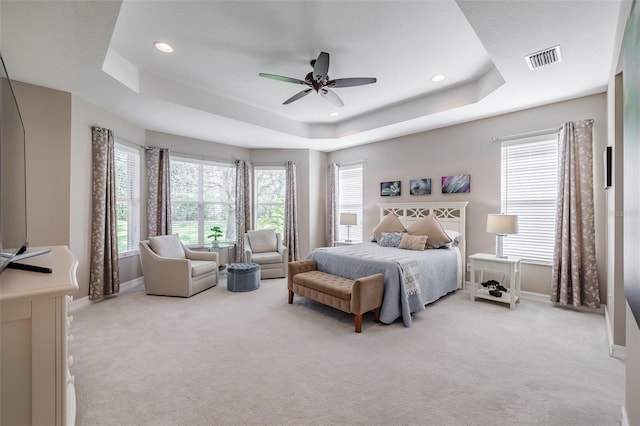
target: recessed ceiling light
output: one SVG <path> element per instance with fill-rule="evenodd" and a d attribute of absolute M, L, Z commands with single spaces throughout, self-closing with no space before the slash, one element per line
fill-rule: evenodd
<path fill-rule="evenodd" d="M 436 74 L 438 75 L 434 75 L 431 80 L 434 82 L 439 82 L 444 80 L 445 78 L 445 76 L 441 74 Z"/>
<path fill-rule="evenodd" d="M 332 112 L 328 114 L 330 115 L 328 116 L 334 117 L 338 117 L 340 114 L 337 112 Z"/>
<path fill-rule="evenodd" d="M 164 53 L 170 53 L 174 51 L 173 47 L 168 44 L 164 42 L 159 41 L 155 41 L 154 44 L 155 48 L 160 51 Z"/>

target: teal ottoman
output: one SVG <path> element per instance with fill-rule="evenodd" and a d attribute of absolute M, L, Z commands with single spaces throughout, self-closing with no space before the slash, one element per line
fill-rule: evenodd
<path fill-rule="evenodd" d="M 227 287 L 228 291 L 239 292 L 252 291 L 258 289 L 260 285 L 260 265 L 253 263 L 232 263 L 227 268 Z"/>

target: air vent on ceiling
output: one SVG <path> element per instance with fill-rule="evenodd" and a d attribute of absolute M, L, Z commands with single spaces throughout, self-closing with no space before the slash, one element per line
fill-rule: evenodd
<path fill-rule="evenodd" d="M 542 67 L 562 61 L 562 58 L 560 50 L 560 45 L 554 47 L 543 50 L 529 55 L 525 57 L 525 59 L 530 70 L 534 70 Z"/>

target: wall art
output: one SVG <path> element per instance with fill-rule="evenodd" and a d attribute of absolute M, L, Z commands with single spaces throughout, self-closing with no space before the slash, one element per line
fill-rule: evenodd
<path fill-rule="evenodd" d="M 410 195 L 427 195 L 431 194 L 431 178 L 424 178 L 420 179 L 410 179 Z"/>
<path fill-rule="evenodd" d="M 380 182 L 380 196 L 401 196 L 401 181 L 391 181 L 389 182 Z"/>
<path fill-rule="evenodd" d="M 453 176 L 441 176 L 441 186 L 443 194 L 460 193 L 466 193 L 470 192 L 470 175 L 457 175 Z"/>

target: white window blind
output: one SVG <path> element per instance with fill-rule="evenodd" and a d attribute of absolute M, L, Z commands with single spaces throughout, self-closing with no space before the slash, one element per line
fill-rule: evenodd
<path fill-rule="evenodd" d="M 235 241 L 235 165 L 225 164 L 172 156 L 170 158 L 172 232 L 180 235 L 180 239 L 187 245 L 201 245 L 210 243 L 214 239 L 207 237 L 212 234 L 211 227 L 216 226 L 221 228 L 222 236 L 217 239 L 221 241 Z"/>
<path fill-rule="evenodd" d="M 502 195 L 502 213 L 518 215 L 518 234 L 505 236 L 504 241 L 504 255 L 516 256 L 532 262 L 549 263 L 553 261 L 555 230 L 558 153 L 557 139 L 555 135 L 550 135 L 544 139 L 531 142 L 514 141 L 502 143 L 502 177 L 501 181 Z"/>
<path fill-rule="evenodd" d="M 140 153 L 137 149 L 131 148 L 122 144 L 116 143 L 114 151 L 115 167 L 116 193 L 116 216 L 118 253 L 121 254 L 132 251 L 137 250 L 139 241 L 140 221 Z"/>
<path fill-rule="evenodd" d="M 339 225 L 339 240 L 343 241 L 347 240 L 347 235 L 353 242 L 362 242 L 363 238 L 363 165 L 360 163 L 352 165 L 339 167 L 338 182 L 339 190 L 338 215 L 337 213 L 338 221 L 341 213 L 355 213 L 357 216 L 357 225 L 350 226 L 348 231 L 347 225 Z"/>
<path fill-rule="evenodd" d="M 286 169 L 283 167 L 256 167 L 254 173 L 255 179 L 256 209 L 256 225 L 257 229 L 275 229 L 284 239 L 286 183 Z"/>

